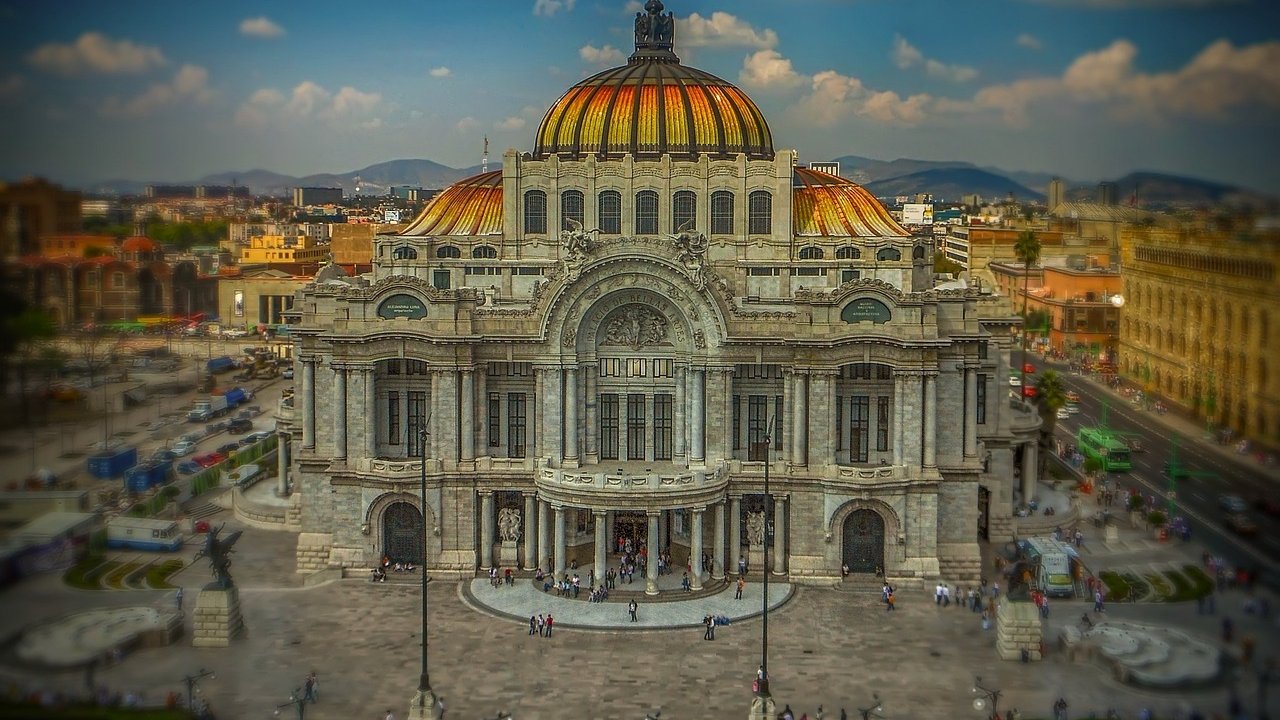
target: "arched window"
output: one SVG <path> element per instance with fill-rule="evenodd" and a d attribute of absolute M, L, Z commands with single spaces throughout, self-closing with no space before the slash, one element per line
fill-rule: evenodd
<path fill-rule="evenodd" d="M 646 190 L 636 193 L 635 212 L 635 234 L 657 235 L 658 230 L 658 192 L 650 190 Z"/>
<path fill-rule="evenodd" d="M 812 246 L 802 248 L 799 252 L 799 260 L 822 260 L 824 257 L 824 253 L 821 248 Z"/>
<path fill-rule="evenodd" d="M 685 190 L 674 193 L 672 201 L 672 232 L 679 232 L 681 228 L 696 228 L 697 198 L 695 192 Z"/>
<path fill-rule="evenodd" d="M 844 246 L 836 250 L 836 258 L 840 260 L 859 259 L 861 254 L 859 249 L 851 246 Z"/>
<path fill-rule="evenodd" d="M 897 261 L 901 260 L 901 252 L 894 248 L 883 248 L 877 252 L 877 260 L 884 261 Z"/>
<path fill-rule="evenodd" d="M 916 245 L 913 250 L 913 260 L 921 260 L 925 259 L 926 255 L 926 251 L 924 245 Z"/>
<path fill-rule="evenodd" d="M 711 234 L 732 234 L 734 230 L 734 196 L 732 191 L 714 191 L 711 196 Z"/>
<path fill-rule="evenodd" d="M 436 257 L 444 259 L 455 259 L 460 258 L 461 253 L 458 247 L 450 245 L 444 245 L 436 248 Z"/>
<path fill-rule="evenodd" d="M 606 190 L 599 193 L 598 198 L 598 222 L 601 232 L 607 234 L 621 234 L 621 215 L 622 211 L 621 194 L 614 190 Z"/>
<path fill-rule="evenodd" d="M 566 190 L 561 193 L 561 219 L 562 229 L 569 229 L 569 219 L 574 220 L 580 224 L 585 222 L 584 194 L 578 190 Z"/>
<path fill-rule="evenodd" d="M 481 245 L 472 249 L 472 258 L 483 259 L 492 259 L 497 258 L 497 250 L 491 246 Z"/>
<path fill-rule="evenodd" d="M 399 246 L 394 249 L 392 254 L 394 259 L 399 260 L 417 260 L 417 252 L 413 247 L 407 246 Z"/>
<path fill-rule="evenodd" d="M 524 212 L 524 232 L 531 234 L 545 234 L 547 230 L 546 223 L 547 214 L 546 193 L 540 190 L 528 190 L 524 196 L 525 203 Z"/>
<path fill-rule="evenodd" d="M 753 234 L 769 234 L 772 230 L 772 197 L 769 191 L 759 190 L 749 193 L 748 224 L 748 233 Z"/>

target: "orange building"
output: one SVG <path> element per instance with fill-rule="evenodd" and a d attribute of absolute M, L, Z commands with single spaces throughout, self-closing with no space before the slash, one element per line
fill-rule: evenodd
<path fill-rule="evenodd" d="M 1096 357 L 1104 353 L 1112 355 L 1118 342 L 1121 308 L 1112 300 L 1119 296 L 1122 284 L 1117 270 L 1103 267 L 1073 268 L 1062 266 L 1034 266 L 1027 270 L 1020 264 L 994 263 L 991 268 L 1001 292 L 1012 299 L 1016 309 L 1021 312 L 1025 278 L 1028 314 L 1042 312 L 1047 315 L 1047 335 L 1042 328 L 1040 335 L 1053 349 L 1068 353 L 1084 349 Z"/>

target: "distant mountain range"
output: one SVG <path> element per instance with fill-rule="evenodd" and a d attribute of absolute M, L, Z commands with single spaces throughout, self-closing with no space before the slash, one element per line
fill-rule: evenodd
<path fill-rule="evenodd" d="M 987 200 L 1000 200 L 1012 193 L 1016 200 L 1044 201 L 1052 173 L 1013 171 L 961 161 L 942 161 L 901 158 L 888 161 L 853 155 L 836 158 L 845 177 L 866 187 L 871 193 L 882 198 L 930 192 L 936 200 L 959 201 L 963 195 L 976 194 Z M 346 194 L 385 195 L 392 186 L 412 186 L 438 189 L 478 173 L 481 167 L 454 168 L 426 159 L 400 159 L 379 163 L 345 173 L 326 173 L 297 177 L 262 169 L 211 174 L 183 184 L 247 186 L 255 195 L 287 196 L 293 187 L 342 187 Z M 1150 172 L 1135 172 L 1115 180 L 1117 202 L 1126 203 L 1137 190 L 1138 204 L 1208 204 L 1224 202 L 1262 202 L 1267 196 L 1239 187 L 1193 178 Z M 81 187 L 88 192 L 106 194 L 141 194 L 147 184 L 161 184 L 130 180 L 110 180 Z M 1068 200 L 1097 200 L 1097 182 L 1066 180 Z"/>

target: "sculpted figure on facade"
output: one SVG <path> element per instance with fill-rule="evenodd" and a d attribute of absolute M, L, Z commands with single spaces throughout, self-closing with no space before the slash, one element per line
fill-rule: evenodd
<path fill-rule="evenodd" d="M 522 536 L 521 523 L 521 510 L 511 507 L 499 509 L 497 519 L 498 533 L 500 541 L 505 542 L 518 542 Z"/>
<path fill-rule="evenodd" d="M 677 253 L 677 261 L 684 267 L 695 287 L 700 291 L 706 287 L 707 281 L 706 254 L 709 244 L 705 234 L 693 230 L 694 221 L 690 220 L 679 228 L 677 234 L 669 236 L 675 246 Z"/>
<path fill-rule="evenodd" d="M 600 229 L 585 230 L 581 223 L 572 218 L 566 218 L 569 229 L 562 231 L 560 235 L 563 250 L 562 261 L 566 276 L 569 281 L 576 279 L 580 273 L 583 263 L 595 246 L 595 235 Z"/>
<path fill-rule="evenodd" d="M 638 350 L 644 347 L 665 344 L 668 336 L 668 323 L 665 317 L 654 311 L 641 306 L 631 306 L 609 322 L 605 329 L 604 345 L 622 345 Z"/>
<path fill-rule="evenodd" d="M 746 524 L 748 544 L 751 546 L 762 546 L 764 543 L 765 531 L 765 513 L 762 511 L 746 512 Z"/>

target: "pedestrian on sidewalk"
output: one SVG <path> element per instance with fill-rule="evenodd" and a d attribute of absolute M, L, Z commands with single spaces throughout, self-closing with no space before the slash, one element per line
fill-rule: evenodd
<path fill-rule="evenodd" d="M 638 606 L 636 600 L 632 599 L 628 605 L 628 609 L 630 617 L 630 622 L 638 622 L 637 614 Z"/>
<path fill-rule="evenodd" d="M 529 619 L 529 636 L 533 636 L 538 630 L 538 626 L 537 617 L 533 615 Z"/>
<path fill-rule="evenodd" d="M 704 617 L 703 621 L 705 626 L 704 640 L 715 640 L 715 626 L 714 617 L 709 614 Z"/>
<path fill-rule="evenodd" d="M 743 592 L 745 585 L 745 579 L 740 576 L 737 580 L 736 586 L 735 599 L 737 600 L 741 600 L 743 596 Z"/>
<path fill-rule="evenodd" d="M 552 635 L 554 620 L 551 614 L 549 612 L 546 619 L 546 633 L 545 637 L 551 637 Z"/>
<path fill-rule="evenodd" d="M 181 612 L 183 608 L 184 589 L 180 586 L 175 593 L 175 601 L 177 610 Z"/>
<path fill-rule="evenodd" d="M 537 617 L 537 627 L 539 636 L 545 636 L 546 625 L 544 616 L 540 613 Z"/>

